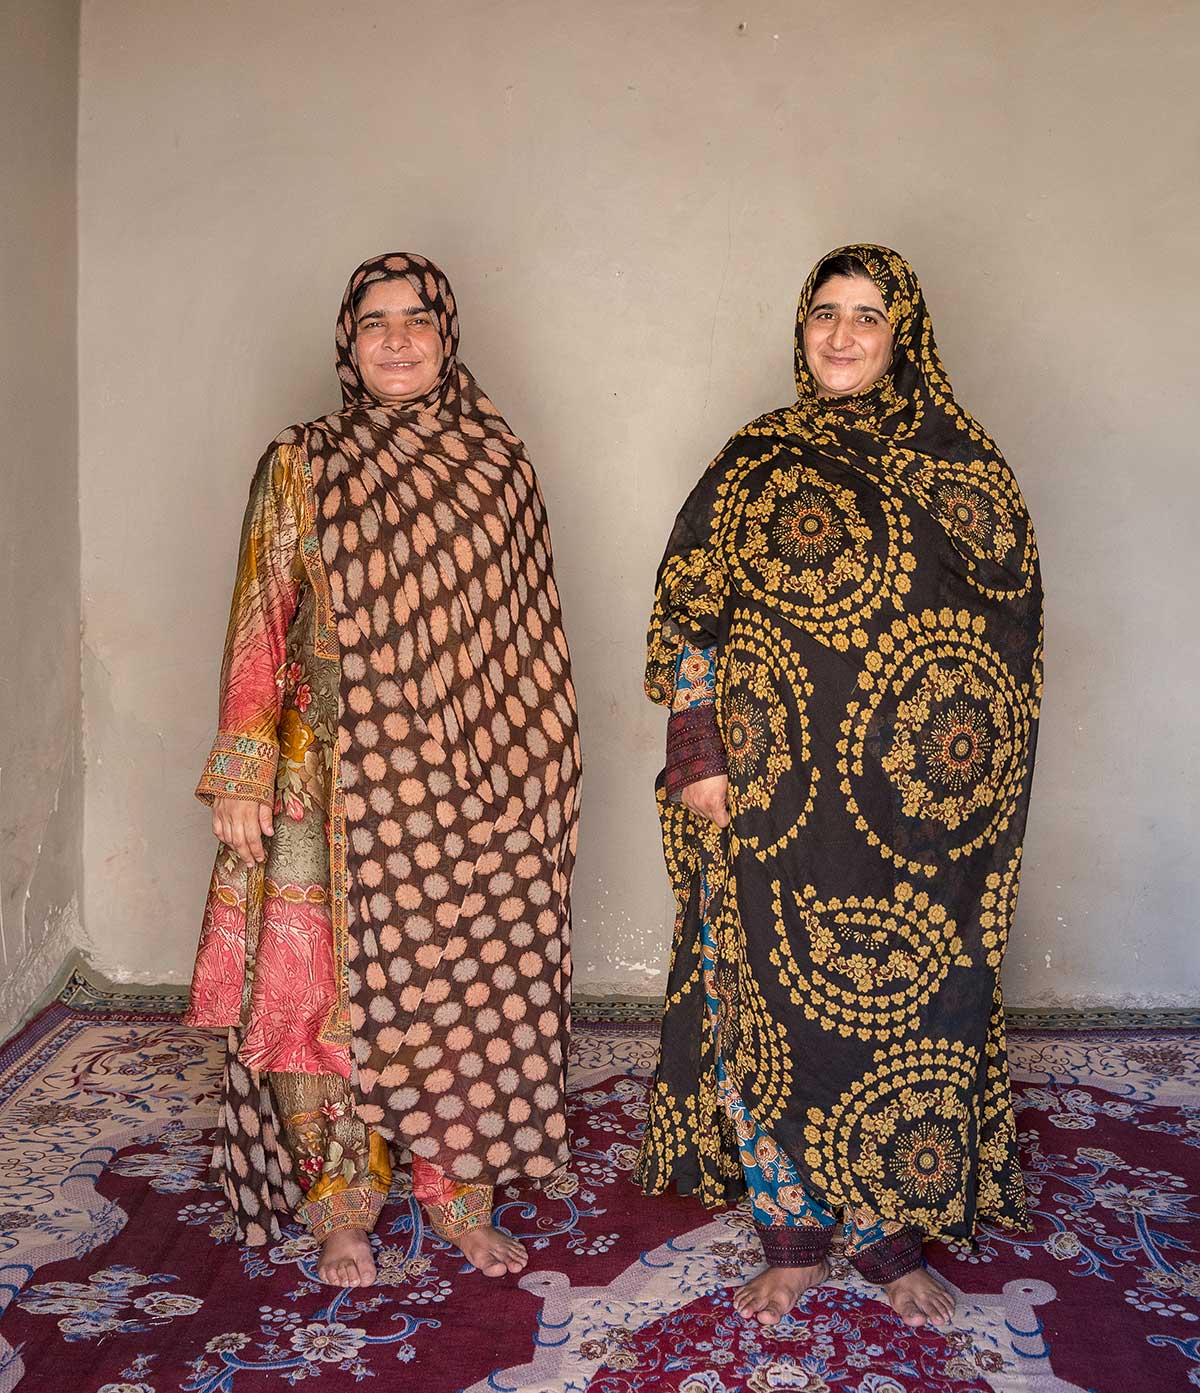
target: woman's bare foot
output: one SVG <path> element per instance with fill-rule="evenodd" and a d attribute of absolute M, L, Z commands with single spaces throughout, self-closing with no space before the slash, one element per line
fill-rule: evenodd
<path fill-rule="evenodd" d="M 481 1226 L 472 1229 L 456 1238 L 448 1240 L 458 1247 L 466 1259 L 484 1275 L 490 1277 L 498 1277 L 521 1272 L 528 1263 L 528 1254 L 522 1245 L 508 1235 L 490 1226 Z"/>
<path fill-rule="evenodd" d="M 828 1261 L 823 1260 L 814 1265 L 801 1267 L 769 1266 L 761 1273 L 738 1289 L 733 1299 L 734 1309 L 743 1316 L 756 1318 L 763 1325 L 774 1325 L 784 1317 L 807 1290 L 824 1282 L 831 1275 Z"/>
<path fill-rule="evenodd" d="M 321 1244 L 318 1274 L 322 1282 L 341 1287 L 369 1287 L 376 1279 L 376 1267 L 367 1232 L 358 1228 L 343 1228 L 333 1232 Z"/>
<path fill-rule="evenodd" d="M 917 1328 L 928 1324 L 940 1325 L 951 1322 L 955 1308 L 955 1297 L 924 1268 L 919 1268 L 884 1285 L 883 1290 L 894 1310 L 906 1324 Z"/>

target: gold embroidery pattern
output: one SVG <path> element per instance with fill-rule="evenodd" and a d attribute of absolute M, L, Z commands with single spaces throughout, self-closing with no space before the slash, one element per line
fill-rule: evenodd
<path fill-rule="evenodd" d="M 923 1038 L 894 1043 L 874 1056 L 875 1068 L 849 1087 L 828 1111 L 810 1107 L 804 1136 L 809 1145 L 804 1157 L 829 1203 L 867 1206 L 884 1217 L 898 1217 L 934 1233 L 963 1220 L 975 1122 L 966 1101 L 975 1096 L 979 1051 L 956 1042 Z"/>
<path fill-rule="evenodd" d="M 346 866 L 346 831 L 345 798 L 340 779 L 339 757 L 336 742 L 333 747 L 333 766 L 329 820 L 329 839 L 333 952 L 336 999 L 320 1029 L 318 1038 L 322 1043 L 348 1047 L 352 1038 L 349 1005 L 347 900 L 349 887 Z"/>
<path fill-rule="evenodd" d="M 1018 485 L 1003 459 L 982 456 L 967 462 L 951 462 L 920 455 L 909 449 L 892 447 L 884 457 L 884 468 L 891 476 L 903 479 L 903 484 L 944 529 L 967 565 L 966 578 L 977 589 L 992 599 L 1016 599 L 1027 594 L 1035 579 L 1037 558 L 1036 541 Z"/>
<path fill-rule="evenodd" d="M 785 904 L 781 883 L 772 884 L 775 931 L 779 940 L 770 957 L 793 1004 L 824 1030 L 869 1041 L 912 1032 L 918 1010 L 938 992 L 951 966 L 972 967 L 954 921 L 943 907 L 904 881 L 896 886 L 894 901 L 874 897 L 819 900 L 812 885 L 789 896 L 795 905 Z M 795 933 L 811 966 L 805 971 L 794 954 L 788 931 Z"/>
<path fill-rule="evenodd" d="M 717 1097 L 715 1054 L 711 1030 L 698 1030 L 699 1064 L 694 1086 L 677 1090 L 660 1068 L 648 1100 L 648 1112 L 636 1177 L 647 1193 L 662 1193 L 681 1168 L 695 1163 L 692 1188 L 704 1204 L 715 1208 L 742 1190 L 742 1179 L 731 1124 Z M 699 937 L 689 932 L 691 887 L 700 885 L 702 862 L 718 878 L 707 885 L 708 895 L 701 912 L 709 914 L 723 892 L 725 858 L 721 853 L 721 833 L 714 825 L 677 804 L 668 803 L 660 787 L 658 800 L 668 872 L 677 900 L 677 915 L 668 980 L 666 1012 L 702 1022 L 705 1010 Z"/>
<path fill-rule="evenodd" d="M 671 705 L 675 691 L 676 666 L 684 641 L 678 622 L 707 618 L 715 620 L 722 613 L 728 593 L 728 578 L 708 548 L 697 548 L 672 558 L 663 568 L 648 629 L 645 691 L 650 700 L 661 705 Z"/>
<path fill-rule="evenodd" d="M 717 715 L 729 768 L 731 799 L 739 818 L 738 845 L 754 851 L 760 861 L 776 854 L 802 831 L 814 805 L 821 773 L 812 763 L 807 702 L 814 690 L 789 638 L 762 614 L 739 608 L 734 614 L 728 637 L 720 650 L 717 678 Z M 802 788 L 794 814 L 782 834 L 770 839 L 754 829 L 754 819 L 739 815 L 770 811 L 780 780 L 797 768 Z"/>
<path fill-rule="evenodd" d="M 282 471 L 282 484 L 299 525 L 299 549 L 305 575 L 315 600 L 315 633 L 313 651 L 318 658 L 338 660 L 340 653 L 333 617 L 331 591 L 327 572 L 321 555 L 316 523 L 316 506 L 311 463 L 305 446 L 297 444 L 280 444 L 278 448 L 278 466 Z"/>
<path fill-rule="evenodd" d="M 999 656 L 982 638 L 984 617 L 945 609 L 895 621 L 869 654 L 857 681 L 864 699 L 850 701 L 838 744 L 840 785 L 857 828 L 883 856 L 911 874 L 934 876 L 943 857 L 955 860 L 997 840 L 1006 829 L 1023 793 L 1034 706 L 1030 688 L 1018 685 Z M 870 821 L 866 810 L 894 807 L 897 799 L 908 825 L 883 813 L 885 834 L 896 837 L 891 825 L 904 829 L 909 845 L 893 847 Z M 890 798 L 881 798 L 883 781 L 893 790 Z M 936 824 L 924 837 L 920 826 Z M 923 850 L 922 840 L 937 852 Z"/>
<path fill-rule="evenodd" d="M 1018 1152 L 1015 1119 L 1013 1115 L 1002 992 L 998 982 L 995 989 L 985 1048 L 986 1077 L 981 1108 L 978 1175 L 978 1208 L 994 1217 L 993 1221 L 1021 1230 L 1028 1228 L 1027 1199 L 1022 1171 L 1017 1161 Z"/>
<path fill-rule="evenodd" d="M 868 644 L 864 623 L 887 602 L 899 609 L 910 588 L 910 574 L 915 568 L 910 520 L 885 481 L 880 484 L 875 504 L 879 513 L 870 521 L 864 514 L 862 501 L 853 488 L 832 482 L 801 461 L 781 441 L 759 458 L 738 459 L 718 488 L 712 528 L 731 583 L 740 592 L 772 607 L 822 642 L 841 651 Z M 765 468 L 778 457 L 778 467 Z"/>
<path fill-rule="evenodd" d="M 791 1099 L 794 1068 L 785 1028 L 772 1012 L 748 960 L 745 935 L 738 908 L 736 879 L 730 874 L 714 927 L 718 953 L 717 993 L 718 999 L 718 1033 L 722 1041 L 729 1083 L 747 1103 L 760 1127 L 766 1132 L 783 1116 Z"/>
<path fill-rule="evenodd" d="M 988 875 L 985 882 L 986 888 L 981 898 L 980 926 L 982 931 L 982 944 L 986 952 L 986 960 L 989 967 L 999 970 L 1007 945 L 1009 932 L 1016 905 L 1020 876 L 1022 849 L 1018 847 L 1003 873 L 993 872 Z"/>

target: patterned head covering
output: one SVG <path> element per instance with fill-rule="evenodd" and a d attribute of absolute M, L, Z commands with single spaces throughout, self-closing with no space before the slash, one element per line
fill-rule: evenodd
<path fill-rule="evenodd" d="M 389 252 L 366 260 L 352 273 L 343 295 L 335 327 L 335 361 L 344 407 L 280 439 L 305 439 L 318 483 L 327 474 L 332 483 L 344 470 L 378 472 L 382 460 L 385 473 L 394 472 L 399 459 L 418 465 L 427 453 L 463 460 L 489 449 L 508 459 L 526 459 L 524 446 L 458 357 L 459 323 L 454 293 L 444 272 L 428 258 L 413 252 Z M 366 387 L 358 366 L 355 345 L 356 302 L 371 283 L 405 278 L 435 321 L 442 340 L 444 359 L 438 379 L 425 396 L 400 403 L 382 404 Z"/>
<path fill-rule="evenodd" d="M 936 347 L 931 319 L 917 275 L 907 261 L 896 251 L 876 244 L 852 244 L 835 249 L 820 259 L 809 274 L 800 295 L 794 335 L 794 354 L 798 409 L 836 418 L 857 418 L 863 428 L 935 455 L 958 457 L 967 440 L 982 445 L 995 459 L 1001 456 L 984 431 L 958 403 Z M 862 263 L 881 294 L 893 334 L 893 360 L 887 373 L 868 389 L 845 397 L 821 398 L 804 353 L 804 326 L 814 295 L 829 262 L 845 255 Z"/>
<path fill-rule="evenodd" d="M 393 252 L 368 259 L 355 270 L 345 290 L 335 329 L 336 366 L 345 407 L 379 405 L 362 381 L 355 350 L 355 309 L 361 296 L 372 283 L 396 279 L 407 279 L 424 306 L 434 316 L 442 341 L 445 357 L 438 380 L 425 397 L 404 404 L 406 409 L 438 411 L 460 395 L 464 383 L 459 375 L 467 372 L 456 363 L 459 338 L 458 316 L 452 289 L 443 272 L 427 258 L 414 253 Z"/>

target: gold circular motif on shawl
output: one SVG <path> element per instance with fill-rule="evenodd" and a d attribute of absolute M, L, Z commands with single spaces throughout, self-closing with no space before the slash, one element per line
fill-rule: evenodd
<path fill-rule="evenodd" d="M 807 821 L 815 800 L 820 773 L 811 763 L 811 745 L 807 702 L 814 692 L 806 670 L 785 634 L 761 613 L 739 608 L 734 614 L 727 639 L 721 647 L 716 683 L 717 691 L 716 710 L 726 756 L 739 844 L 764 860 L 795 839 Z M 753 814 L 769 812 L 781 781 L 795 768 L 802 786 L 785 828 L 776 835 L 754 830 L 758 820 Z"/>
<path fill-rule="evenodd" d="M 905 484 L 943 528 L 967 565 L 967 581 L 991 598 L 1016 598 L 1027 593 L 1033 580 L 1037 555 L 1035 539 L 1021 495 L 1011 472 L 1002 462 L 984 457 L 966 464 L 929 459 L 905 449 L 892 449 L 885 462 L 889 469 L 903 471 Z"/>
<path fill-rule="evenodd" d="M 715 926 L 717 959 L 723 974 L 719 1026 L 722 1051 L 730 1084 L 747 1101 L 753 1100 L 753 1118 L 766 1131 L 783 1116 L 791 1100 L 793 1077 L 792 1057 L 782 1025 L 775 1020 L 746 956 L 746 941 L 738 907 L 736 880 L 730 875 Z"/>
<path fill-rule="evenodd" d="M 874 1054 L 874 1069 L 850 1086 L 827 1112 L 814 1106 L 808 1110 L 805 1160 L 826 1203 L 867 1207 L 883 1217 L 903 1220 L 936 1235 L 964 1218 L 974 1128 L 970 1101 L 976 1094 L 979 1057 L 977 1049 L 944 1039 L 899 1041 Z"/>
<path fill-rule="evenodd" d="M 934 875 L 946 856 L 954 860 L 996 840 L 1008 826 L 1024 783 L 1035 700 L 1028 687 L 1018 684 L 998 654 L 983 639 L 984 617 L 944 609 L 896 620 L 868 654 L 857 683 L 862 698 L 850 701 L 838 744 L 840 787 L 858 829 L 884 858 L 913 874 Z"/>
<path fill-rule="evenodd" d="M 899 608 L 911 587 L 910 574 L 915 568 L 910 521 L 885 480 L 862 491 L 827 479 L 781 444 L 759 459 L 743 459 L 719 488 L 714 527 L 733 587 L 768 606 L 839 652 L 868 644 L 865 622 L 887 602 Z"/>
<path fill-rule="evenodd" d="M 951 965 L 971 967 L 955 923 L 941 906 L 906 882 L 897 884 L 893 901 L 875 897 L 819 900 L 812 885 L 791 893 L 787 905 L 780 881 L 772 884 L 774 921 L 779 943 L 771 958 L 779 968 L 779 979 L 794 1005 L 824 1030 L 862 1039 L 884 1039 L 912 1032 L 917 1011 L 938 992 Z M 806 946 L 807 969 L 801 966 L 792 945 L 792 934 Z"/>

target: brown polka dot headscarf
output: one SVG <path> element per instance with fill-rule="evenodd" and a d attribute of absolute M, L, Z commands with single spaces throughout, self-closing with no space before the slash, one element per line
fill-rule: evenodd
<path fill-rule="evenodd" d="M 444 360 L 439 378 L 427 396 L 406 405 L 408 409 L 436 411 L 457 397 L 461 387 L 457 357 L 459 338 L 458 317 L 452 290 L 443 272 L 429 260 L 415 253 L 389 253 L 369 259 L 355 270 L 346 288 L 335 331 L 337 372 L 345 407 L 379 405 L 362 382 L 354 350 L 356 305 L 369 285 L 376 282 L 395 279 L 407 279 L 436 321 L 442 341 Z"/>

